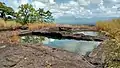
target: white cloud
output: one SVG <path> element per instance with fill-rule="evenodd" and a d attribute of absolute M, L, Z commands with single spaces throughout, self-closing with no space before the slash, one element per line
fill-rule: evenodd
<path fill-rule="evenodd" d="M 35 1 L 44 3 L 55 4 L 55 0 L 32 0 Z"/>
<path fill-rule="evenodd" d="M 28 0 L 20 0 L 20 4 L 25 4 L 29 2 Z"/>
<path fill-rule="evenodd" d="M 55 1 L 53 0 L 49 0 L 50 4 L 55 4 Z"/>
<path fill-rule="evenodd" d="M 45 6 L 47 5 L 41 2 L 35 1 L 33 2 L 32 3 L 32 4 L 36 9 L 41 8 L 47 7 Z"/>
<path fill-rule="evenodd" d="M 102 3 L 100 2 L 104 0 L 102 0 L 90 0 L 90 3 L 97 4 Z"/>
<path fill-rule="evenodd" d="M 81 5 L 85 6 L 89 4 L 90 4 L 90 0 L 76 0 L 74 1 L 78 2 L 79 5 Z"/>
<path fill-rule="evenodd" d="M 120 6 L 120 0 L 68 0 L 68 2 L 63 3 L 59 3 L 59 4 L 54 1 L 56 0 L 33 0 L 33 2 L 31 3 L 36 9 L 40 8 L 44 8 L 46 10 L 51 10 L 49 11 L 53 12 L 54 17 L 57 18 L 61 17 L 62 16 L 73 16 L 77 18 L 83 18 L 98 17 L 113 17 L 111 16 L 116 17 L 114 16 L 119 17 L 120 15 L 120 11 L 118 11 L 118 9 Z M 8 0 L 9 4 L 8 5 L 12 7 L 16 10 L 17 10 L 17 8 L 20 4 L 24 4 L 28 3 L 29 0 L 19 0 L 19 2 L 16 0 Z M 96 8 L 93 8 L 94 7 Z"/>

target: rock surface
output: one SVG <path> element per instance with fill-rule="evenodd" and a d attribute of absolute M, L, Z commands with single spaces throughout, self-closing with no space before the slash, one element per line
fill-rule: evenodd
<path fill-rule="evenodd" d="M 105 61 L 104 63 L 105 60 L 103 47 L 104 47 L 103 43 L 104 45 L 104 42 L 102 43 L 96 48 L 87 56 L 85 58 L 92 64 L 96 66 L 96 68 L 104 68 L 104 65 Z"/>
<path fill-rule="evenodd" d="M 0 46 L 3 45 L 2 46 L 4 45 L 4 47 L 0 48 L 0 68 L 95 68 L 95 66 L 94 66 L 87 61 L 87 60 L 82 57 L 83 56 L 78 55 L 62 50 L 54 48 L 52 48 L 38 44 L 39 45 L 35 44 L 37 45 L 29 45 L 31 44 L 27 45 L 13 44 L 11 44 L 0 44 Z"/>
<path fill-rule="evenodd" d="M 27 30 L 23 30 L 18 34 L 21 36 L 26 35 L 30 35 L 28 34 L 33 35 L 40 35 L 48 37 L 56 38 L 65 39 L 71 39 L 80 40 L 93 41 L 103 41 L 107 38 L 104 36 L 93 36 L 85 35 L 81 33 L 82 34 L 73 34 L 72 32 L 62 31 L 55 31 L 41 30 L 37 30 L 31 31 Z"/>
<path fill-rule="evenodd" d="M 103 68 L 103 62 L 101 58 L 102 50 L 102 46 L 100 46 L 91 53 L 90 54 L 89 56 L 84 58 L 83 56 L 78 55 L 62 50 L 54 48 L 52 48 L 45 46 L 38 44 L 40 45 L 32 45 L 28 44 L 24 45 L 18 44 L 9 44 L 9 42 L 10 42 L 8 38 L 14 35 L 14 32 L 12 31 L 1 31 L 0 33 L 0 68 Z M 46 35 L 50 34 L 50 35 L 54 36 L 63 37 L 63 36 L 67 38 L 79 39 L 83 38 L 84 40 L 91 39 L 91 37 L 94 38 L 94 37 L 86 36 L 83 34 L 70 34 L 71 30 L 86 30 L 84 29 L 74 29 L 68 28 L 70 29 L 62 28 L 57 28 L 49 29 L 49 28 L 46 30 L 35 30 L 37 31 L 21 30 L 17 32 L 22 35 L 35 34 L 39 34 L 41 31 L 42 33 L 40 34 Z M 101 40 L 101 36 L 100 38 L 95 37 L 97 38 L 97 40 Z M 5 42 L 5 44 L 1 44 L 1 43 Z M 88 30 L 90 29 L 85 29 Z"/>

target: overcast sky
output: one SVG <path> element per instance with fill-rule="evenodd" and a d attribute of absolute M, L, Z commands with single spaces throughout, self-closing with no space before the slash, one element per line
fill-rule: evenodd
<path fill-rule="evenodd" d="M 113 18 L 116 18 L 120 16 L 120 11 L 118 9 L 120 6 L 120 0 L 0 0 L 2 2 L 4 2 L 9 6 L 13 7 L 15 11 L 19 10 L 17 8 L 19 5 L 29 3 L 33 5 L 36 9 L 40 8 L 44 8 L 46 10 L 50 10 L 53 14 L 54 18 L 55 16 L 56 22 L 63 23 L 71 23 L 69 24 L 74 23 L 80 24 L 95 23 L 97 21 L 101 20 L 105 20 Z"/>

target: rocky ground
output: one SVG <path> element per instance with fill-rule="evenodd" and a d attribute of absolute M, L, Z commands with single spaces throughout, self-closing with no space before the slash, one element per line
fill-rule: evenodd
<path fill-rule="evenodd" d="M 78 55 L 62 50 L 61 50 L 54 48 L 47 47 L 39 44 L 40 45 L 28 45 L 12 44 L 0 44 L 1 48 L 0 49 L 0 68 L 94 68 L 94 66 L 87 61 L 87 60 L 82 57 L 83 56 Z"/>
<path fill-rule="evenodd" d="M 80 40 L 93 41 L 102 41 L 106 39 L 106 37 L 104 36 L 92 36 L 81 34 L 83 33 L 77 34 L 75 34 L 73 33 L 79 31 L 77 32 L 81 31 L 94 31 L 92 32 L 97 31 L 96 29 L 92 30 L 94 29 L 85 29 L 77 28 L 63 27 L 65 28 L 61 27 L 55 27 L 53 28 L 46 28 L 38 30 L 30 31 L 32 30 L 22 30 L 19 34 L 20 36 L 25 35 L 29 35 L 27 34 L 34 35 L 40 35 L 49 37 L 56 38 L 56 37 L 60 39 L 71 39 Z"/>
<path fill-rule="evenodd" d="M 10 38 L 11 36 L 21 34 L 25 34 L 30 32 L 26 32 L 26 33 L 20 30 L 16 30 L 18 31 L 1 31 L 0 34 L 0 68 L 96 68 L 96 65 L 95 63 L 91 62 L 90 56 L 86 58 L 80 55 L 74 54 L 67 51 L 62 50 L 54 48 L 49 48 L 51 47 L 44 46 L 41 44 L 27 44 L 13 43 Z M 62 30 L 60 31 L 64 31 L 67 29 L 61 28 L 63 29 L 59 28 L 60 29 Z M 98 66 L 97 67 L 102 68 L 104 67 Z M 93 56 L 93 54 L 90 55 Z M 67 30 L 69 30 L 68 28 Z"/>
<path fill-rule="evenodd" d="M 87 60 L 92 64 L 96 66 L 98 68 L 104 68 L 105 61 L 104 63 L 105 58 L 104 53 L 104 49 L 103 51 L 104 45 L 103 47 L 104 42 L 102 43 L 96 48 L 87 56 L 85 56 L 86 60 Z"/>

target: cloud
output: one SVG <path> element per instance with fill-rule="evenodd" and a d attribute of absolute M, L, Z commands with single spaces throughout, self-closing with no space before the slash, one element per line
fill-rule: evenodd
<path fill-rule="evenodd" d="M 31 0 L 34 2 L 35 1 L 44 3 L 55 4 L 55 0 Z"/>
<path fill-rule="evenodd" d="M 28 0 L 20 0 L 20 4 L 25 4 L 29 2 Z"/>
<path fill-rule="evenodd" d="M 55 4 L 56 3 L 55 0 L 49 0 L 50 4 Z"/>
<path fill-rule="evenodd" d="M 120 11 L 118 11 L 118 9 L 120 6 L 120 0 L 68 0 L 67 2 L 59 3 L 54 0 L 32 0 L 32 3 L 31 3 L 36 9 L 40 8 L 44 8 L 46 10 L 50 10 L 53 14 L 55 18 L 66 17 L 72 16 L 76 18 L 86 18 L 101 17 L 119 17 L 120 15 Z M 17 7 L 22 4 L 30 3 L 29 0 L 8 0 L 8 4 L 6 4 L 12 7 L 16 10 L 17 10 Z"/>
<path fill-rule="evenodd" d="M 32 3 L 32 4 L 36 9 L 41 8 L 47 7 L 45 6 L 47 5 L 41 2 L 35 1 L 33 2 Z"/>
<path fill-rule="evenodd" d="M 44 7 L 42 8 L 48 9 L 52 12 L 53 12 L 54 17 L 57 18 L 61 17 L 62 16 L 73 16 L 77 18 L 85 18 L 100 17 L 109 17 L 110 15 L 110 17 L 114 16 L 112 17 L 116 16 L 119 17 L 119 12 L 117 11 L 118 5 L 114 5 L 117 3 L 118 3 L 119 0 L 69 0 L 68 2 L 64 3 L 58 4 L 52 0 L 51 2 L 54 2 L 54 4 L 52 4 L 51 5 L 50 0 L 40 1 L 42 0 L 36 0 L 32 2 L 34 2 L 36 1 L 35 5 L 36 4 L 37 4 L 38 1 L 44 3 Z M 38 6 L 39 8 L 42 4 Z"/>
<path fill-rule="evenodd" d="M 85 6 L 89 4 L 90 2 L 90 0 L 73 0 L 77 2 L 78 2 L 79 5 L 81 5 Z"/>

